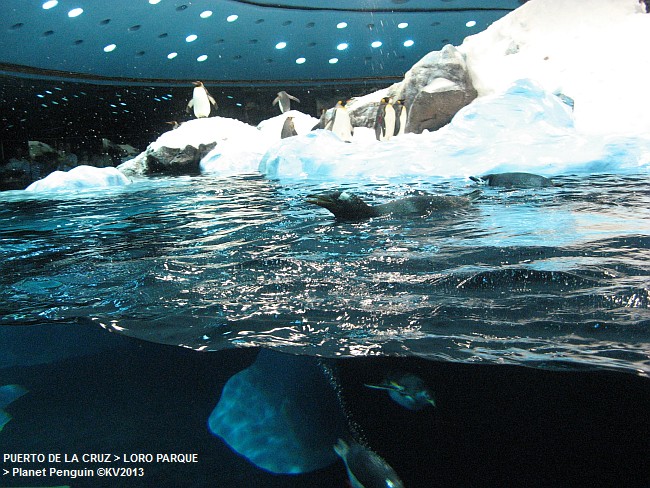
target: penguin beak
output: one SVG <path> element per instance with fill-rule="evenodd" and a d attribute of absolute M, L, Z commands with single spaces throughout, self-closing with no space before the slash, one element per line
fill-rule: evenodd
<path fill-rule="evenodd" d="M 193 85 L 197 87 L 202 85 L 202 82 L 200 81 L 195 81 L 191 83 L 193 84 Z"/>
<path fill-rule="evenodd" d="M 325 194 L 318 195 L 314 194 L 312 195 L 308 195 L 306 198 L 307 203 L 314 204 L 322 207 L 326 207 L 333 204 L 334 202 L 333 198 L 329 195 Z"/>

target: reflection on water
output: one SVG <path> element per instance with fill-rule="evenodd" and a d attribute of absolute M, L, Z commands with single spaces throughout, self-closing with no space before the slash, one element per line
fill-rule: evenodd
<path fill-rule="evenodd" d="M 114 331 L 152 341 L 204 350 L 261 345 L 291 352 L 335 357 L 381 354 L 410 354 L 461 362 L 503 362 L 556 368 L 570 362 L 577 366 L 619 368 L 646 374 L 650 368 L 648 334 L 650 230 L 645 219 L 650 198 L 644 178 L 604 176 L 581 179 L 560 177 L 563 187 L 511 191 L 487 187 L 469 212 L 403 219 L 384 217 L 356 223 L 336 222 L 328 212 L 304 202 L 305 195 L 329 189 L 326 183 L 297 182 L 290 187 L 256 177 L 155 179 L 133 184 L 124 191 L 59 199 L 30 199 L 8 192 L 3 207 L 1 300 L 5 325 L 37 324 L 75 320 L 92 321 Z M 465 194 L 472 190 L 465 181 L 434 179 L 413 184 L 347 186 L 370 202 L 386 201 L 417 189 L 446 194 Z"/>

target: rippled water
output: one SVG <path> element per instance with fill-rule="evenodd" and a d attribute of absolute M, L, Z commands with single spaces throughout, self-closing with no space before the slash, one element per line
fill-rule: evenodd
<path fill-rule="evenodd" d="M 260 345 L 297 353 L 330 357 L 385 354 L 412 355 L 452 361 L 526 364 L 547 368 L 579 367 L 624 369 L 642 374 L 650 373 L 650 194 L 647 176 L 601 176 L 557 178 L 563 187 L 525 190 L 483 189 L 481 197 L 469 210 L 411 218 L 379 218 L 357 223 L 335 221 L 327 211 L 304 202 L 307 194 L 332 189 L 334 184 L 299 181 L 282 184 L 255 176 L 228 178 L 205 177 L 143 180 L 119 190 L 37 197 L 6 191 L 0 198 L 1 240 L 0 312 L 2 325 L 44 324 L 52 322 L 91 321 L 108 329 L 150 341 L 207 350 Z M 436 179 L 345 186 L 372 202 L 383 202 L 417 190 L 459 195 L 475 189 L 465 181 Z"/>

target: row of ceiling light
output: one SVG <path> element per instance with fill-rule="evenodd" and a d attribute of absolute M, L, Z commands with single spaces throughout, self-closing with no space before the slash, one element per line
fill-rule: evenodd
<path fill-rule="evenodd" d="M 48 0 L 42 4 L 42 8 L 48 10 L 58 5 L 58 0 Z M 68 12 L 68 16 L 72 18 L 80 15 L 84 12 L 82 8 L 74 8 Z M 117 44 L 112 43 L 107 45 L 103 48 L 104 52 L 108 53 L 113 51 L 117 48 Z M 350 44 L 343 42 L 336 46 L 337 50 L 342 51 L 347 50 Z M 196 34 L 191 34 L 184 39 L 189 43 L 193 42 L 199 38 Z M 275 48 L 281 50 L 287 47 L 287 43 L 283 41 L 276 43 Z M 379 48 L 384 44 L 377 39 L 370 44 L 372 48 Z M 207 10 L 200 14 L 200 18 L 209 18 L 214 12 Z M 226 22 L 235 22 L 239 17 L 234 14 L 226 18 Z M 408 39 L 402 43 L 406 47 L 410 47 L 414 45 L 413 39 Z M 339 29 L 344 29 L 349 25 L 345 22 L 340 22 L 335 26 Z M 198 62 L 206 61 L 208 57 L 205 53 L 197 57 Z M 298 64 L 303 64 L 307 61 L 305 57 L 298 57 L 295 62 Z M 406 22 L 402 22 L 396 25 L 400 29 L 404 29 L 410 25 Z M 166 57 L 171 60 L 178 56 L 178 52 L 171 52 Z M 467 21 L 466 27 L 474 27 L 477 23 L 474 21 Z M 334 57 L 329 59 L 329 64 L 335 64 L 340 60 Z M 157 4 L 162 0 L 149 0 L 149 4 Z"/>

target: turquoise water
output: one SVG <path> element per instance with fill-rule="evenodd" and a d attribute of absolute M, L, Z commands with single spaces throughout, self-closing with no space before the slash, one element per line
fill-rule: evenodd
<path fill-rule="evenodd" d="M 647 221 L 650 197 L 645 176 L 558 177 L 562 187 L 520 190 L 486 188 L 470 210 L 412 218 L 383 218 L 355 223 L 336 222 L 327 211 L 304 202 L 307 194 L 332 189 L 327 182 L 281 184 L 259 177 L 150 179 L 100 193 L 65 193 L 35 198 L 19 192 L 5 192 L 0 217 L 3 221 L 0 290 L 4 326 L 80 321 L 149 341 L 211 351 L 241 346 L 262 346 L 299 354 L 340 357 L 375 354 L 398 354 L 469 363 L 505 363 L 553 368 L 614 368 L 645 375 L 650 371 L 648 351 L 650 228 Z M 346 185 L 372 202 L 388 201 L 417 190 L 448 194 L 467 194 L 475 188 L 462 179 L 430 179 L 407 183 Z"/>

